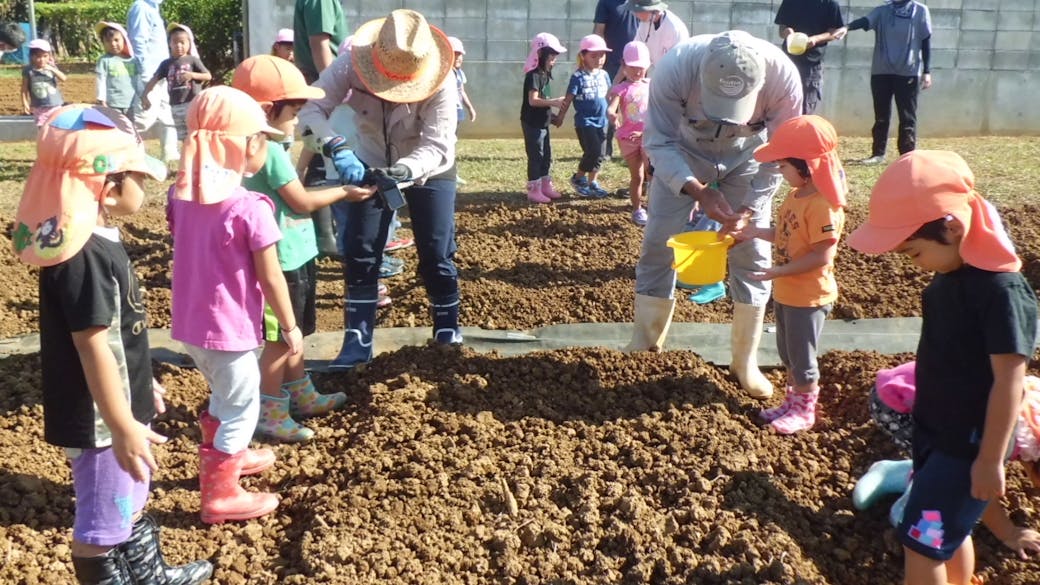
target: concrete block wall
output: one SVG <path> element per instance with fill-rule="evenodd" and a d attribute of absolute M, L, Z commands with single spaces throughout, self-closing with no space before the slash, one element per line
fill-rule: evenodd
<path fill-rule="evenodd" d="M 1040 108 L 1029 106 L 1029 95 L 1040 95 L 1040 0 L 926 0 L 933 19 L 932 55 L 933 87 L 920 95 L 918 129 L 922 136 L 1005 134 L 1040 134 Z M 572 50 L 556 63 L 554 92 L 561 92 L 574 68 L 574 52 L 581 37 L 592 32 L 596 0 L 343 0 L 345 15 L 352 27 L 397 8 L 411 8 L 422 12 L 430 22 L 464 41 L 466 52 L 467 90 L 479 114 L 476 123 L 463 123 L 460 134 L 472 137 L 518 137 L 523 63 L 531 36 L 541 31 L 553 32 Z M 833 121 L 843 135 L 868 135 L 873 119 L 869 84 L 874 32 L 854 31 L 842 42 L 829 45 L 825 62 L 824 102 L 820 113 Z M 693 35 L 739 29 L 780 42 L 773 20 L 781 0 L 712 1 L 671 0 L 668 8 L 683 18 Z M 292 26 L 293 0 L 245 1 L 248 18 L 248 44 L 251 54 L 268 51 L 276 29 Z M 847 23 L 864 15 L 882 0 L 839 0 Z"/>

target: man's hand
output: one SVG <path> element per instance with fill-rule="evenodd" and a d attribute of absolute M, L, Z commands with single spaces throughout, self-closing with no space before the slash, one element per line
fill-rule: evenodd
<path fill-rule="evenodd" d="M 978 500 L 987 501 L 1003 496 L 1006 488 L 1005 473 L 1002 461 L 985 461 L 977 458 L 973 463 L 971 469 L 971 496 Z"/>
<path fill-rule="evenodd" d="M 693 180 L 683 187 L 683 191 L 698 201 L 701 209 L 708 217 L 723 224 L 724 228 L 722 235 L 736 233 L 743 225 L 726 229 L 727 226 L 737 226 L 738 222 L 742 219 L 742 215 L 734 212 L 720 191 L 711 187 L 704 187 L 698 191 L 693 191 Z"/>
<path fill-rule="evenodd" d="M 396 164 L 380 170 L 384 175 L 398 183 L 411 179 L 411 172 L 409 168 L 402 164 Z"/>
<path fill-rule="evenodd" d="M 113 435 L 112 446 L 118 465 L 132 477 L 135 481 L 140 482 L 146 481 L 147 477 L 144 465 L 154 473 L 159 468 L 151 452 L 150 443 L 158 444 L 165 443 L 167 438 L 157 433 L 141 423 L 134 421 L 129 429 L 118 432 L 113 429 Z"/>

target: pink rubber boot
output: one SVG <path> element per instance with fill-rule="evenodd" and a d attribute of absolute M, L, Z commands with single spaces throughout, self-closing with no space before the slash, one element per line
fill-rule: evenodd
<path fill-rule="evenodd" d="M 815 410 L 819 395 L 819 390 L 807 393 L 792 393 L 790 409 L 784 414 L 770 423 L 775 431 L 781 434 L 790 434 L 809 429 L 815 424 Z"/>
<path fill-rule="evenodd" d="M 239 484 L 245 452 L 244 450 L 234 454 L 224 453 L 210 446 L 199 446 L 200 464 L 199 478 L 200 484 L 201 520 L 208 524 L 218 524 L 230 520 L 247 520 L 263 516 L 275 510 L 278 505 L 278 497 L 273 493 L 245 491 Z"/>
<path fill-rule="evenodd" d="M 243 460 L 241 475 L 251 475 L 259 473 L 271 467 L 276 462 L 276 456 L 272 449 L 266 448 L 255 449 L 247 448 Z M 218 418 L 211 416 L 207 410 L 200 414 L 199 421 L 202 437 L 202 445 L 211 446 L 220 423 Z"/>
<path fill-rule="evenodd" d="M 563 195 L 555 189 L 551 179 L 549 176 L 541 177 L 541 192 L 547 197 L 551 199 L 557 199 Z"/>
<path fill-rule="evenodd" d="M 759 412 L 759 418 L 765 422 L 771 422 L 779 418 L 787 413 L 791 406 L 794 392 L 792 386 L 787 386 L 784 400 L 779 406 L 767 409 L 764 409 Z"/>
<path fill-rule="evenodd" d="M 527 197 L 529 201 L 542 204 L 547 203 L 551 203 L 552 200 L 543 193 L 541 185 L 541 179 L 527 182 Z"/>

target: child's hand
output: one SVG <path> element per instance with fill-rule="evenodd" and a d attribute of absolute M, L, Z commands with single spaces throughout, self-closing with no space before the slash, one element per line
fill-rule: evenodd
<path fill-rule="evenodd" d="M 283 329 L 282 332 L 283 339 L 289 347 L 289 355 L 298 355 L 302 350 L 303 335 L 298 325 L 287 331 Z"/>
<path fill-rule="evenodd" d="M 178 82 L 185 83 L 194 79 L 194 74 L 189 71 L 180 71 L 177 75 Z"/>
<path fill-rule="evenodd" d="M 150 448 L 150 444 L 160 444 L 166 442 L 167 438 L 159 434 L 137 421 L 133 421 L 132 425 L 125 433 L 113 431 L 112 447 L 119 466 L 130 475 L 135 481 L 142 482 L 148 479 L 141 461 L 153 472 L 157 471 L 158 467 Z"/>
<path fill-rule="evenodd" d="M 152 381 L 153 397 L 153 404 L 157 415 L 158 414 L 163 414 L 166 410 L 164 399 L 166 392 L 166 390 L 154 377 Z"/>
<path fill-rule="evenodd" d="M 142 95 L 141 98 L 141 105 L 144 110 L 148 110 L 151 109 L 151 105 L 147 95 Z"/>
<path fill-rule="evenodd" d="M 470 109 L 470 122 L 474 122 L 476 119 L 477 115 L 475 109 Z"/>
<path fill-rule="evenodd" d="M 352 202 L 358 202 L 366 200 L 372 197 L 377 192 L 377 188 L 374 186 L 365 186 L 343 185 L 344 195 L 343 199 Z"/>
<path fill-rule="evenodd" d="M 1020 558 L 1024 560 L 1028 558 L 1028 553 L 1040 553 L 1040 533 L 1033 530 L 1016 526 L 1012 534 L 1006 539 L 1002 540 L 1002 543 L 1017 554 Z"/>
<path fill-rule="evenodd" d="M 641 131 L 635 131 L 630 134 L 630 135 L 628 139 L 629 140 L 634 142 L 635 141 L 643 137 L 643 132 Z"/>
<path fill-rule="evenodd" d="M 1006 487 L 1005 476 L 1002 461 L 985 461 L 977 458 L 973 463 L 971 469 L 971 496 L 978 500 L 987 501 L 1004 496 Z"/>

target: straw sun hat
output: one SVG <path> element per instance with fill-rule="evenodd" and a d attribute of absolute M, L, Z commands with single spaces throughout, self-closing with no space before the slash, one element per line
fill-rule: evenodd
<path fill-rule="evenodd" d="M 450 72 L 454 61 L 454 52 L 446 35 L 438 29 L 430 25 L 420 13 L 406 9 L 391 11 L 388 17 L 373 20 L 361 25 L 353 35 L 351 51 L 353 68 L 366 88 L 377 97 L 394 103 L 411 103 L 425 100 L 438 90 Z"/>

